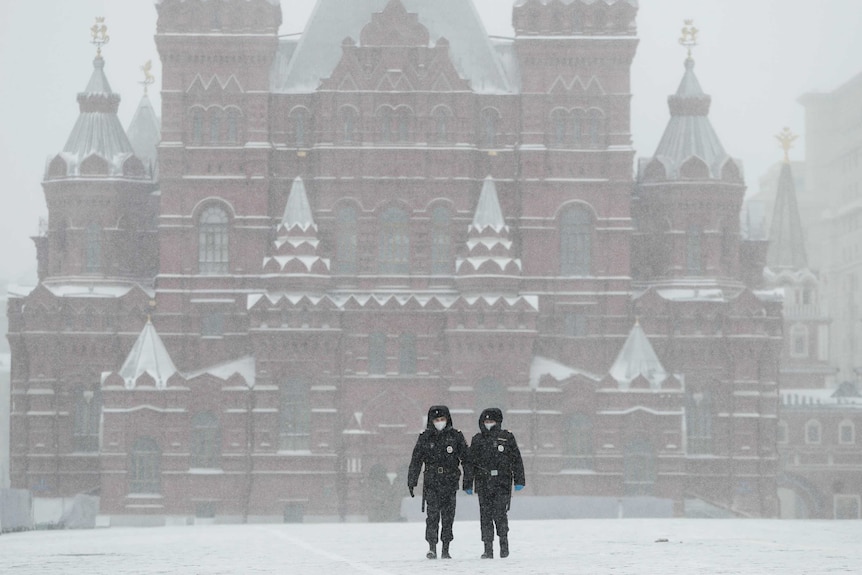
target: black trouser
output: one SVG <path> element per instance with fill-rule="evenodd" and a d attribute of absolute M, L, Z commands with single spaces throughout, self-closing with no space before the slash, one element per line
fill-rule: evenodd
<path fill-rule="evenodd" d="M 493 542 L 494 538 L 495 524 L 497 536 L 506 539 L 508 531 L 508 522 L 507 513 L 511 495 L 510 490 L 500 487 L 490 486 L 478 492 L 480 511 L 480 519 L 481 537 L 484 542 Z"/>
<path fill-rule="evenodd" d="M 430 485 L 425 487 L 426 519 L 426 540 L 432 545 L 436 545 L 438 538 L 438 524 L 442 524 L 440 530 L 440 540 L 445 543 L 453 541 L 453 523 L 455 515 L 457 490 L 448 485 L 444 486 L 436 486 Z"/>

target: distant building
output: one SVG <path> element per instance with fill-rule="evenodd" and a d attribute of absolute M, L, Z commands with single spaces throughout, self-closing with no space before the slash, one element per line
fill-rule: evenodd
<path fill-rule="evenodd" d="M 708 119 L 710 102 L 687 59 L 663 138 L 632 179 L 630 68 L 637 44 L 635 0 L 517 1 L 513 8 L 514 39 L 489 39 L 469 0 L 319 0 L 301 38 L 278 38 L 282 15 L 278 0 L 158 1 L 157 45 L 163 65 L 161 121 L 144 98 L 128 132 L 121 128 L 101 55 L 79 100 L 82 113 L 64 148 L 48 165 L 43 184 L 51 222 L 38 239 L 39 286 L 9 301 L 12 359 L 12 483 L 45 498 L 97 492 L 111 524 L 356 517 L 386 518 L 380 498 L 402 498 L 409 454 L 429 405 L 445 402 L 469 436 L 483 407 L 499 406 L 519 439 L 528 469 L 527 494 L 659 498 L 683 515 L 687 499 L 748 516 L 776 516 L 778 372 L 782 342 L 781 294 L 762 285 L 767 242 L 742 238 L 739 221 L 745 187 L 741 163 L 727 154 Z"/>
<path fill-rule="evenodd" d="M 830 93 L 807 93 L 799 99 L 805 108 L 806 183 L 808 194 L 820 215 L 819 225 L 813 228 L 811 236 L 812 266 L 821 271 L 833 319 L 831 334 L 831 360 L 839 367 L 842 380 L 853 380 L 862 366 L 862 325 L 860 280 L 862 276 L 862 106 L 862 73 Z"/>

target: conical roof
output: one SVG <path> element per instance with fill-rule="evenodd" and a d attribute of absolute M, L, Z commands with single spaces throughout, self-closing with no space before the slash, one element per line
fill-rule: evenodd
<path fill-rule="evenodd" d="M 636 322 L 610 370 L 609 374 L 625 389 L 637 377 L 642 376 L 648 380 L 652 389 L 659 389 L 662 383 L 668 376 L 639 322 Z"/>
<path fill-rule="evenodd" d="M 124 380 L 126 389 L 134 388 L 136 380 L 143 374 L 147 372 L 155 381 L 157 388 L 165 388 L 168 379 L 175 374 L 177 370 L 166 348 L 151 322 L 148 320 L 118 373 Z"/>
<path fill-rule="evenodd" d="M 500 232 L 505 226 L 505 222 L 500 205 L 495 185 L 492 178 L 489 175 L 484 181 L 477 206 L 472 223 L 472 227 L 478 231 L 482 231 L 489 227 L 496 232 Z"/>
<path fill-rule="evenodd" d="M 316 229 L 316 225 L 314 221 L 312 211 L 308 199 L 304 183 L 300 176 L 294 179 L 282 219 L 281 225 L 287 230 L 297 227 L 306 232 L 310 228 Z"/>
<path fill-rule="evenodd" d="M 769 245 L 767 255 L 767 266 L 774 272 L 782 270 L 789 270 L 796 271 L 806 269 L 808 265 L 800 214 L 798 208 L 795 186 L 790 164 L 785 161 L 781 166 L 774 209 L 769 235 Z"/>
<path fill-rule="evenodd" d="M 694 72 L 694 60 L 688 58 L 685 62 L 685 72 L 676 93 L 668 98 L 671 117 L 655 152 L 654 157 L 665 165 L 668 179 L 679 179 L 681 166 L 691 158 L 695 157 L 704 162 L 709 169 L 709 178 L 719 179 L 725 162 L 730 158 L 724 149 L 708 118 L 711 101 L 711 97 L 704 93 Z"/>
<path fill-rule="evenodd" d="M 145 92 L 128 127 L 128 138 L 136 156 L 149 166 L 155 166 L 157 158 L 157 148 L 161 139 L 160 128 L 160 121 L 150 100 Z"/>

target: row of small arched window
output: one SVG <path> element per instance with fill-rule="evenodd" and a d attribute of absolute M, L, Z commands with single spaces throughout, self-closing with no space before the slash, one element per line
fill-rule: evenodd
<path fill-rule="evenodd" d="M 560 274 L 566 276 L 584 276 L 591 274 L 593 221 L 592 214 L 586 207 L 574 206 L 566 209 L 560 219 Z M 377 273 L 391 275 L 403 275 L 411 273 L 411 239 L 410 218 L 408 212 L 398 207 L 391 207 L 384 210 L 379 217 L 379 229 L 377 241 Z M 219 205 L 210 205 L 204 209 L 198 221 L 199 239 L 199 274 L 229 274 L 229 253 L 230 221 L 227 211 Z M 358 258 L 361 247 L 358 241 L 358 210 L 352 206 L 345 206 L 338 210 L 336 217 L 334 271 L 339 274 L 354 275 L 359 272 Z M 454 269 L 451 216 L 448 208 L 438 207 L 432 211 L 430 239 L 430 269 L 432 275 L 451 275 Z"/>
<path fill-rule="evenodd" d="M 837 434 L 837 443 L 843 445 L 852 445 L 856 443 L 855 423 L 849 420 L 844 420 L 838 423 Z M 823 440 L 823 427 L 820 421 L 813 419 L 806 422 L 804 428 L 804 440 L 805 444 L 821 444 Z M 778 434 L 777 439 L 778 443 L 786 444 L 789 443 L 789 424 L 785 421 L 779 421 L 777 431 Z"/>

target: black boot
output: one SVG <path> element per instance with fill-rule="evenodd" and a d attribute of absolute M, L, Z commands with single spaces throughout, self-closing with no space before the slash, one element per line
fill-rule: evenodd
<path fill-rule="evenodd" d="M 441 556 L 442 559 L 451 559 L 451 557 L 449 553 L 449 543 L 448 541 L 444 541 L 442 545 L 442 549 Z"/>
<path fill-rule="evenodd" d="M 426 558 L 429 559 L 435 559 L 437 558 L 436 549 L 436 543 L 429 543 L 429 550 L 426 554 Z"/>
<path fill-rule="evenodd" d="M 480 557 L 484 559 L 489 559 L 494 557 L 493 550 L 493 541 L 484 541 L 484 552 Z"/>
<path fill-rule="evenodd" d="M 500 546 L 500 558 L 506 558 L 509 554 L 509 550 L 507 537 L 501 537 L 499 542 Z"/>

